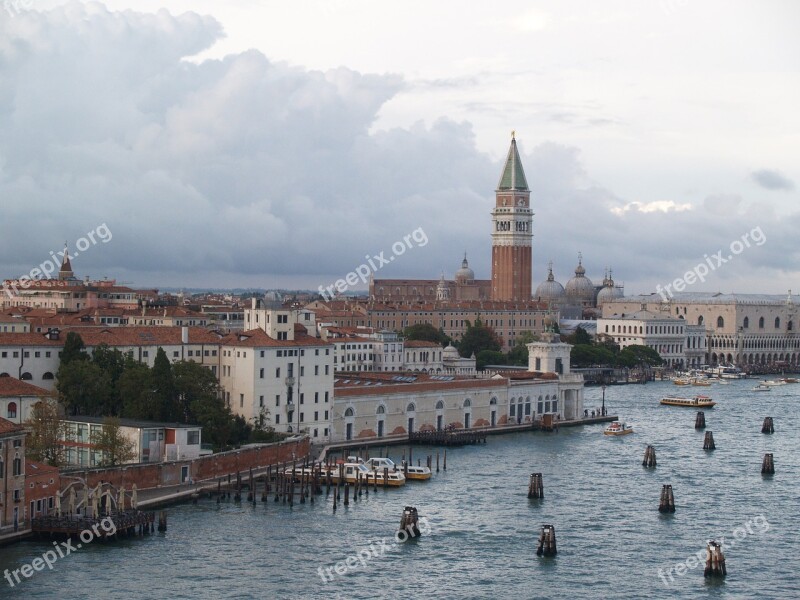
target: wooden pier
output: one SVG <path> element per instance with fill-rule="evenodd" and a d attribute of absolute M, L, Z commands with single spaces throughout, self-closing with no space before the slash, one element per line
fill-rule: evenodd
<path fill-rule="evenodd" d="M 119 512 L 113 512 L 102 517 L 94 518 L 77 515 L 73 516 L 46 516 L 32 519 L 31 528 L 35 537 L 58 537 L 75 538 L 82 537 L 87 531 L 91 533 L 93 539 L 97 538 L 103 540 L 114 539 L 122 535 L 130 536 L 147 534 L 154 530 L 155 513 L 131 509 Z"/>
<path fill-rule="evenodd" d="M 438 431 L 422 431 L 410 433 L 408 439 L 408 444 L 417 444 L 437 446 L 461 446 L 473 444 L 486 443 L 486 432 L 479 430 L 474 431 L 466 430 L 442 430 Z"/>

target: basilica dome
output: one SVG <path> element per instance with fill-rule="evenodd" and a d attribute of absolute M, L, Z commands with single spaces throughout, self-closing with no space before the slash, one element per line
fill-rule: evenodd
<path fill-rule="evenodd" d="M 456 281 L 462 283 L 470 283 L 474 281 L 474 274 L 473 270 L 469 268 L 467 257 L 465 253 L 461 268 L 456 272 L 455 277 Z"/>
<path fill-rule="evenodd" d="M 592 304 L 594 300 L 594 296 L 595 292 L 593 283 L 585 275 L 585 269 L 582 265 L 582 258 L 579 254 L 579 260 L 578 265 L 575 270 L 575 275 L 567 283 L 565 287 L 566 297 L 576 304 Z"/>
<path fill-rule="evenodd" d="M 621 287 L 616 286 L 612 277 L 611 271 L 609 270 L 605 277 L 603 282 L 604 286 L 599 292 L 597 296 L 597 305 L 600 306 L 605 302 L 624 297 L 624 293 Z"/>
<path fill-rule="evenodd" d="M 563 299 L 565 295 L 565 289 L 559 282 L 555 281 L 552 269 L 552 263 L 550 263 L 548 267 L 548 276 L 545 282 L 540 283 L 535 292 L 534 297 L 543 301 L 557 301 Z"/>

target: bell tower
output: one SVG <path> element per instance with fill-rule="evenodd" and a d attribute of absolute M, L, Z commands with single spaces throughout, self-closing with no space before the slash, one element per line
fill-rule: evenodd
<path fill-rule="evenodd" d="M 492 267 L 491 296 L 493 300 L 508 301 L 527 301 L 531 299 L 532 289 L 532 212 L 530 206 L 530 192 L 518 152 L 514 132 L 512 132 L 512 140 L 496 192 L 496 205 L 492 212 Z"/>

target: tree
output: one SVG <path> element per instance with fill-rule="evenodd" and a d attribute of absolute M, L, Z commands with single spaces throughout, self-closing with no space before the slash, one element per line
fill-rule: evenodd
<path fill-rule="evenodd" d="M 62 363 L 59 368 L 56 388 L 67 411 L 71 415 L 77 415 L 102 416 L 109 403 L 111 384 L 108 377 L 99 366 L 87 360 L 74 359 L 66 364 Z"/>
<path fill-rule="evenodd" d="M 527 344 L 534 342 L 539 340 L 539 336 L 534 334 L 530 331 L 522 331 L 517 338 L 514 346 L 507 356 L 507 364 L 518 366 L 528 366 L 528 351 Z"/>
<path fill-rule="evenodd" d="M 484 325 L 479 318 L 474 325 L 468 324 L 467 329 L 462 338 L 458 346 L 459 352 L 462 357 L 471 357 L 474 352 L 477 358 L 477 354 L 484 350 L 501 351 L 501 345 L 500 341 L 493 329 Z"/>
<path fill-rule="evenodd" d="M 102 452 L 102 457 L 100 466 L 115 466 L 131 462 L 136 459 L 135 447 L 133 441 L 126 437 L 120 428 L 120 422 L 119 418 L 113 417 L 104 418 L 101 429 L 91 434 L 90 441 L 95 450 Z"/>
<path fill-rule="evenodd" d="M 123 417 L 137 419 L 154 420 L 158 418 L 159 409 L 156 405 L 153 389 L 151 370 L 147 365 L 135 361 L 131 358 L 127 362 L 124 370 L 118 382 L 118 387 Z"/>
<path fill-rule="evenodd" d="M 67 335 L 65 341 L 61 354 L 60 366 L 65 366 L 76 360 L 84 361 L 89 360 L 89 356 L 85 351 L 85 346 L 83 341 L 78 333 L 70 331 Z"/>
<path fill-rule="evenodd" d="M 657 366 L 662 364 L 663 360 L 656 350 L 647 346 L 637 345 L 629 345 L 620 352 L 619 361 L 623 366 L 631 367 L 641 365 Z"/>
<path fill-rule="evenodd" d="M 95 348 L 92 357 L 92 362 L 99 367 L 106 377 L 109 384 L 109 387 L 106 399 L 106 405 L 102 407 L 101 414 L 119 416 L 122 412 L 122 404 L 119 391 L 119 381 L 125 369 L 127 356 L 117 349 L 110 349 L 107 344 L 103 343 Z"/>
<path fill-rule="evenodd" d="M 582 327 L 578 326 L 573 334 L 566 337 L 566 342 L 575 345 L 590 345 L 594 343 L 589 333 Z"/>
<path fill-rule="evenodd" d="M 29 420 L 24 424 L 28 430 L 25 445 L 26 457 L 32 460 L 45 463 L 52 466 L 59 467 L 64 465 L 66 451 L 63 445 L 63 441 L 66 437 L 67 429 L 65 423 L 62 419 L 57 401 L 51 398 L 43 398 L 33 406 Z"/>
<path fill-rule="evenodd" d="M 180 419 L 179 410 L 176 400 L 174 376 L 171 365 L 163 348 L 159 347 L 154 362 L 151 374 L 152 380 L 155 409 L 158 411 L 158 415 L 153 415 L 153 419 L 168 422 L 178 421 Z"/>
<path fill-rule="evenodd" d="M 487 365 L 502 365 L 506 364 L 507 356 L 501 352 L 493 350 L 481 350 L 476 356 L 476 369 L 481 370 Z"/>
<path fill-rule="evenodd" d="M 409 326 L 404 329 L 402 333 L 403 337 L 407 340 L 414 340 L 435 342 L 440 344 L 445 347 L 451 340 L 441 329 L 436 329 L 433 325 L 426 323 L 422 323 Z"/>

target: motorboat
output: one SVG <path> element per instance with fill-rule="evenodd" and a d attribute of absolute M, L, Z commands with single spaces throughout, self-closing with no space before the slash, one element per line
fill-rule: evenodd
<path fill-rule="evenodd" d="M 794 384 L 800 382 L 797 378 L 783 378 L 783 381 L 788 384 Z"/>
<path fill-rule="evenodd" d="M 786 385 L 787 382 L 781 379 L 779 380 L 765 380 L 761 383 L 764 385 L 771 386 L 771 387 L 778 386 Z"/>
<path fill-rule="evenodd" d="M 766 385 L 762 383 L 760 383 L 753 388 L 752 391 L 759 392 L 764 392 L 771 391 L 772 388 L 768 385 Z"/>
<path fill-rule="evenodd" d="M 677 378 L 673 380 L 673 384 L 675 385 L 682 386 L 687 386 L 692 384 L 691 380 L 687 378 Z"/>
<path fill-rule="evenodd" d="M 623 422 L 618 421 L 614 421 L 603 431 L 604 435 L 615 436 L 623 436 L 634 432 L 630 426 Z"/>
<path fill-rule="evenodd" d="M 711 381 L 707 379 L 703 378 L 696 378 L 691 381 L 691 385 L 696 386 L 700 386 L 707 387 L 712 385 Z"/>
<path fill-rule="evenodd" d="M 403 461 L 399 469 L 404 472 L 407 480 L 428 480 L 432 476 L 430 468 L 426 466 L 419 466 L 411 464 L 406 465 L 405 461 Z"/>
<path fill-rule="evenodd" d="M 662 405 L 675 406 L 698 408 L 708 408 L 712 407 L 717 403 L 710 398 L 710 397 L 702 395 L 697 395 L 692 398 L 674 397 L 668 397 L 662 398 L 660 402 Z"/>

